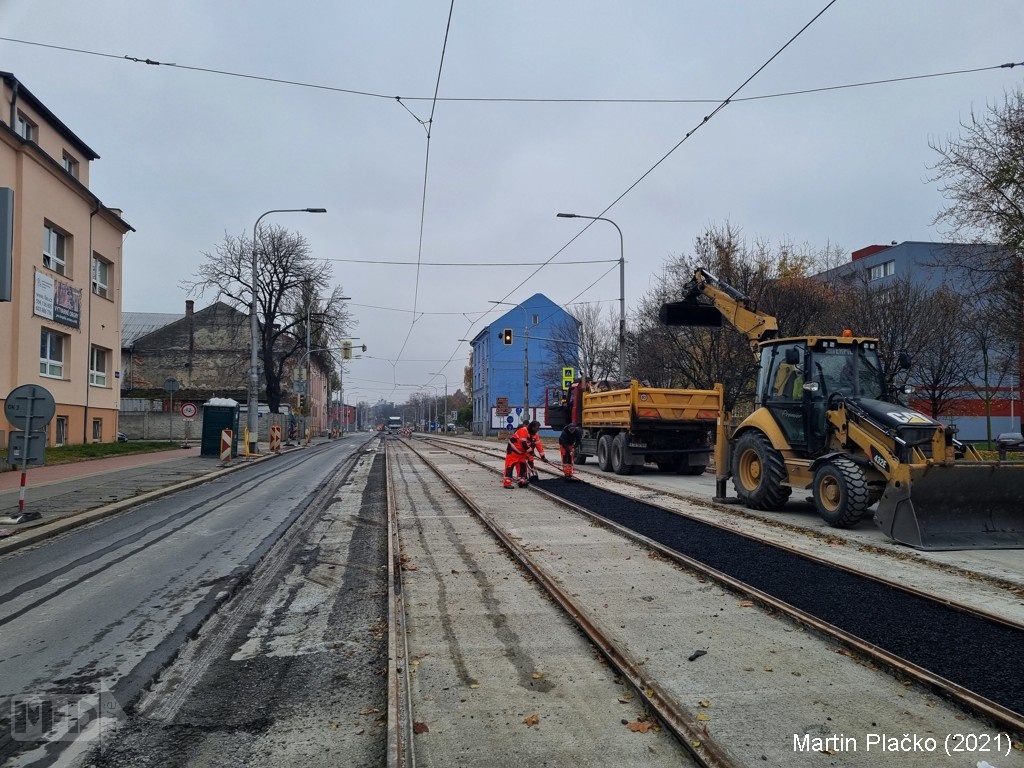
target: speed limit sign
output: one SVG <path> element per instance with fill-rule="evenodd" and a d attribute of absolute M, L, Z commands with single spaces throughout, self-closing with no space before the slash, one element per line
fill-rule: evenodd
<path fill-rule="evenodd" d="M 197 408 L 195 404 L 191 403 L 183 403 L 180 407 L 180 413 L 183 418 L 192 418 L 196 416 L 197 412 Z"/>

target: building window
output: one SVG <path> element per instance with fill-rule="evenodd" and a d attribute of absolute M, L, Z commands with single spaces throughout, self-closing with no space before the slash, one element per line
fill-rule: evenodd
<path fill-rule="evenodd" d="M 67 274 L 67 264 L 66 253 L 67 239 L 65 235 L 50 224 L 44 224 L 43 266 L 63 275 Z"/>
<path fill-rule="evenodd" d="M 869 268 L 869 280 L 873 281 L 893 275 L 895 272 L 895 260 L 891 260 L 875 265 Z"/>
<path fill-rule="evenodd" d="M 102 441 L 102 419 L 94 418 L 92 422 L 92 440 L 97 443 Z"/>
<path fill-rule="evenodd" d="M 40 375 L 53 378 L 63 378 L 63 368 L 65 349 L 65 336 L 44 328 L 41 332 Z"/>
<path fill-rule="evenodd" d="M 55 434 L 55 446 L 61 446 L 66 445 L 68 437 L 68 420 L 66 416 L 58 416 L 56 419 Z"/>
<path fill-rule="evenodd" d="M 109 357 L 109 351 L 99 347 L 94 346 L 91 348 L 90 361 L 90 385 L 105 387 L 107 384 L 107 373 Z"/>
<path fill-rule="evenodd" d="M 77 179 L 79 175 L 79 164 L 78 160 L 66 151 L 63 151 L 62 164 L 65 171 Z"/>
<path fill-rule="evenodd" d="M 37 125 L 29 119 L 25 114 L 19 111 L 16 117 L 15 131 L 23 139 L 31 141 L 36 141 L 37 133 Z"/>
<path fill-rule="evenodd" d="M 110 263 L 103 259 L 95 253 L 93 257 L 92 274 L 92 290 L 94 294 L 106 298 L 108 297 L 108 291 Z"/>

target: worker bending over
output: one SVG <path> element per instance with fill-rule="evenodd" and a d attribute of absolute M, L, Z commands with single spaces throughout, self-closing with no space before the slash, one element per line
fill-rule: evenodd
<path fill-rule="evenodd" d="M 544 461 L 544 452 L 538 435 L 540 424 L 536 420 L 519 427 L 509 438 L 506 451 L 505 467 L 503 481 L 503 487 L 509 488 L 513 487 L 512 480 L 514 469 L 518 475 L 518 484 L 521 488 L 527 486 L 532 466 L 534 453 L 538 452 Z"/>
<path fill-rule="evenodd" d="M 558 442 L 561 456 L 563 476 L 567 478 L 574 478 L 574 470 L 575 452 L 581 441 L 581 433 L 576 424 L 568 423 L 559 435 Z"/>

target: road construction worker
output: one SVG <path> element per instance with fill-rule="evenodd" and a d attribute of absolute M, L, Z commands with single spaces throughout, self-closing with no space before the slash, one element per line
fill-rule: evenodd
<path fill-rule="evenodd" d="M 528 464 L 528 458 L 531 452 L 531 446 L 532 442 L 528 424 L 524 423 L 510 435 L 507 444 L 503 483 L 504 488 L 513 488 L 512 478 L 514 469 L 518 474 L 518 483 L 520 487 L 526 486 L 529 469 Z"/>
<path fill-rule="evenodd" d="M 532 479 L 537 477 L 537 473 L 534 464 L 534 459 L 537 455 L 543 461 L 547 461 L 539 432 L 540 426 L 540 421 L 531 421 L 528 426 L 528 431 L 530 438 L 530 449 L 527 456 L 528 472 L 527 479 Z M 526 483 L 520 483 L 521 486 Z"/>
<path fill-rule="evenodd" d="M 574 475 L 575 452 L 581 442 L 581 432 L 575 423 L 569 423 L 563 429 L 559 436 L 558 441 L 561 456 L 563 476 L 571 479 Z"/>

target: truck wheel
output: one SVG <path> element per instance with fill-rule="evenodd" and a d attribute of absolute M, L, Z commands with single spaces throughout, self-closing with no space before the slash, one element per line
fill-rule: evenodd
<path fill-rule="evenodd" d="M 791 494 L 791 488 L 782 484 L 788 479 L 782 454 L 776 451 L 762 432 L 745 432 L 737 441 L 733 451 L 733 482 L 737 495 L 746 506 L 753 509 L 772 511 L 782 508 Z"/>
<path fill-rule="evenodd" d="M 633 467 L 632 463 L 628 461 L 628 449 L 626 443 L 626 438 L 624 433 L 620 433 L 613 438 L 611 449 L 611 463 L 613 471 L 617 474 L 622 475 L 627 475 L 633 473 Z"/>
<path fill-rule="evenodd" d="M 820 466 L 815 473 L 813 488 L 813 495 L 819 514 L 830 526 L 838 528 L 849 528 L 857 524 L 869 505 L 869 495 L 867 483 L 863 472 L 855 463 L 844 457 L 840 456 Z"/>
<path fill-rule="evenodd" d="M 597 457 L 598 467 L 603 471 L 608 472 L 612 470 L 611 461 L 612 438 L 608 435 L 604 435 L 599 438 L 597 449 Z"/>

